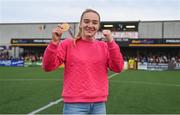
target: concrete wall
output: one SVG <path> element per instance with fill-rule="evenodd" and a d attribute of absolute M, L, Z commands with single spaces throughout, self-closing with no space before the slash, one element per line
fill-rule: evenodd
<path fill-rule="evenodd" d="M 162 22 L 140 22 L 139 25 L 138 30 L 138 34 L 139 38 L 162 38 Z"/>
<path fill-rule="evenodd" d="M 10 44 L 10 40 L 13 38 L 42 38 L 47 39 L 51 38 L 51 33 L 54 27 L 55 28 L 57 25 L 57 23 L 22 23 L 12 24 L 8 23 L 10 24 L 0 24 L 0 45 L 4 45 L 9 46 Z M 138 37 L 141 38 L 160 38 L 158 39 L 165 38 L 176 38 L 180 39 L 180 21 L 141 21 L 140 23 L 139 21 L 138 32 Z M 73 34 L 77 34 L 78 30 L 78 23 L 70 23 L 71 27 L 71 30 Z M 71 37 L 72 36 L 68 33 L 70 32 L 65 32 L 62 37 L 63 38 Z"/>
<path fill-rule="evenodd" d="M 164 38 L 173 38 L 171 39 L 175 38 L 179 38 L 180 40 L 180 21 L 175 21 L 173 22 L 164 22 Z"/>
<path fill-rule="evenodd" d="M 54 28 L 58 25 L 56 23 L 52 24 L 38 23 L 40 24 L 36 23 L 38 24 L 0 24 L 0 45 L 5 45 L 9 46 L 10 44 L 10 40 L 13 38 L 42 38 L 47 39 L 51 38 L 51 34 L 53 29 Z M 70 34 L 67 32 L 66 32 L 61 36 L 65 38 L 67 37 L 70 37 Z M 72 28 L 72 31 L 74 31 L 74 24 L 70 24 Z"/>

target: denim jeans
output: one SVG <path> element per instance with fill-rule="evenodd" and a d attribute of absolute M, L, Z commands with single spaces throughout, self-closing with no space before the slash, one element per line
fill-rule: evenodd
<path fill-rule="evenodd" d="M 103 115 L 101 114 L 105 115 L 106 113 L 106 109 L 105 102 L 95 102 L 93 103 L 64 103 L 63 114 L 78 114 L 82 115 L 93 114 L 99 114 Z"/>

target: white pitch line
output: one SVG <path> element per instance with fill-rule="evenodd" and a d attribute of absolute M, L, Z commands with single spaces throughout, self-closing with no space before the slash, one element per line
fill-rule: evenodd
<path fill-rule="evenodd" d="M 112 75 L 107 78 L 110 79 L 115 76 L 119 74 L 120 73 L 116 73 L 112 74 Z"/>
<path fill-rule="evenodd" d="M 23 78 L 14 79 L 10 79 L 6 78 L 8 79 L 0 79 L 0 81 L 58 81 L 63 79 L 29 79 L 31 78 L 23 79 L 25 78 L 21 79 Z"/>
<path fill-rule="evenodd" d="M 56 101 L 52 102 L 51 102 L 47 105 L 40 108 L 28 114 L 29 115 L 33 115 L 43 110 L 44 110 L 49 107 L 53 105 L 57 104 L 63 100 L 62 98 Z"/>
<path fill-rule="evenodd" d="M 42 107 L 28 114 L 29 115 L 33 115 L 43 110 L 47 109 L 47 108 L 59 103 L 59 102 L 63 101 L 63 98 L 60 98 L 59 100 L 52 102 L 49 103 L 49 104 Z M 115 73 L 111 75 L 107 78 L 110 79 L 120 73 Z"/>
<path fill-rule="evenodd" d="M 176 87 L 180 87 L 180 84 L 176 84 L 164 83 L 157 83 L 159 82 L 155 83 L 157 82 L 153 82 L 139 81 L 113 81 L 111 82 L 118 83 L 130 83 L 139 84 L 152 85 L 156 85 L 165 86 Z"/>

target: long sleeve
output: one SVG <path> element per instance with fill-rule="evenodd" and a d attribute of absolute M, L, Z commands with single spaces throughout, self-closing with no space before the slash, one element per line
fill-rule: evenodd
<path fill-rule="evenodd" d="M 118 73 L 122 71 L 124 66 L 124 62 L 122 54 L 121 54 L 119 46 L 114 42 L 116 41 L 111 41 L 113 42 L 107 43 L 108 47 L 108 65 L 110 69 L 111 70 L 115 72 L 119 72 Z"/>
<path fill-rule="evenodd" d="M 108 96 L 108 68 L 109 68 L 113 71 L 118 72 L 122 71 L 123 67 L 123 63 L 122 55 L 120 52 L 119 46 L 114 42 L 106 43 L 103 41 L 93 40 L 95 41 L 89 41 L 81 39 L 80 39 L 76 42 L 76 46 L 74 48 L 73 40 L 67 40 L 67 39 L 62 41 L 59 45 L 57 45 L 50 43 L 46 49 L 44 55 L 43 63 L 43 67 L 45 71 L 51 71 L 57 68 L 60 64 L 64 63 L 65 64 L 64 75 L 64 79 L 62 95 L 64 102 L 99 102 L 106 101 Z"/>
<path fill-rule="evenodd" d="M 67 45 L 67 40 L 65 40 L 59 44 L 56 44 L 58 45 L 52 43 L 52 42 L 48 45 L 44 53 L 42 66 L 44 70 L 48 72 L 48 71 L 52 71 L 58 68 L 65 60 Z"/>

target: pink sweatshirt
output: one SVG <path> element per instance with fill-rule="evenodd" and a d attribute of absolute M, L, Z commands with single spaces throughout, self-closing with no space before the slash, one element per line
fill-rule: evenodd
<path fill-rule="evenodd" d="M 54 70 L 64 63 L 65 64 L 64 75 L 63 89 L 62 96 L 64 100 L 64 102 L 102 102 L 107 100 L 108 92 L 108 68 L 113 71 L 116 72 L 121 72 L 123 69 L 124 63 L 120 49 L 118 45 L 113 41 L 109 43 L 104 43 L 106 42 L 96 40 L 92 41 L 88 41 L 81 39 L 76 42 L 76 46 L 74 46 L 73 41 L 72 39 L 65 39 L 58 45 L 56 45 L 52 43 L 49 44 L 45 51 L 43 61 L 43 69 L 46 71 L 50 71 Z"/>

